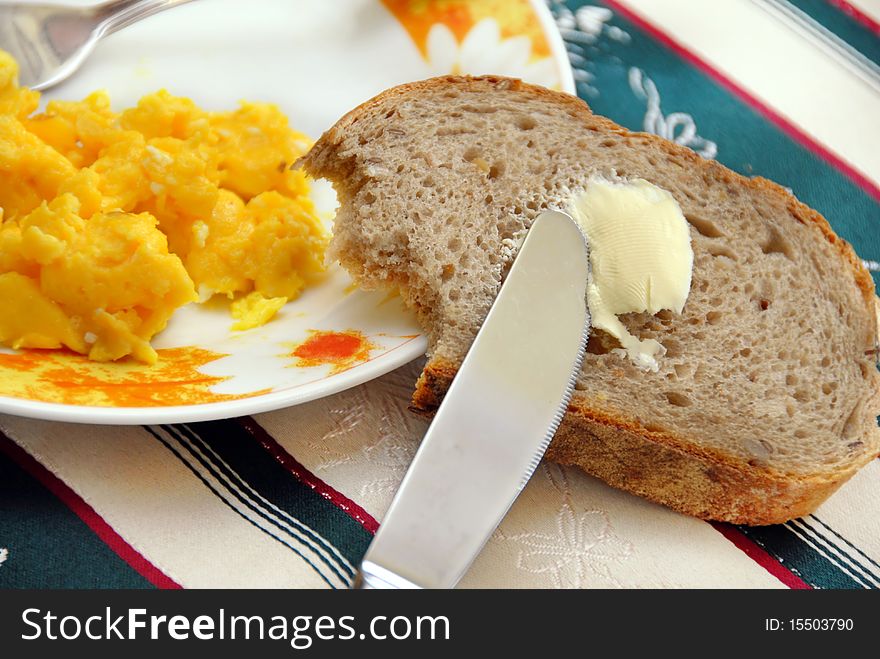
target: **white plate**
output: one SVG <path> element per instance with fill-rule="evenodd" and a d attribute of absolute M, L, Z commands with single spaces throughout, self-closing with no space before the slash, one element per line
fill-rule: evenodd
<path fill-rule="evenodd" d="M 292 127 L 316 138 L 348 110 L 390 86 L 449 72 L 507 74 L 573 93 L 574 85 L 565 49 L 546 6 L 538 0 L 483 0 L 477 3 L 425 0 L 416 4 L 403 0 L 252 0 L 244 10 L 241 0 L 205 0 L 170 10 L 105 39 L 74 78 L 44 95 L 48 98 L 77 99 L 100 87 L 109 90 L 115 108 L 131 106 L 143 95 L 162 87 L 212 110 L 233 109 L 241 99 L 276 102 L 290 118 Z M 325 396 L 375 378 L 425 353 L 426 339 L 399 299 L 352 289 L 348 275 L 335 265 L 327 279 L 287 305 L 267 326 L 245 332 L 231 332 L 229 312 L 221 306 L 190 305 L 176 312 L 168 328 L 153 340 L 161 355 L 159 366 L 149 367 L 133 363 L 96 364 L 77 356 L 48 351 L 0 352 L 0 412 L 63 421 L 116 424 L 183 422 L 221 418 L 268 411 Z M 339 332 L 351 346 L 361 337 L 361 350 L 351 359 L 322 364 L 295 356 L 294 350 L 316 332 Z M 333 207 L 332 190 L 316 185 L 316 197 L 327 211 Z"/>

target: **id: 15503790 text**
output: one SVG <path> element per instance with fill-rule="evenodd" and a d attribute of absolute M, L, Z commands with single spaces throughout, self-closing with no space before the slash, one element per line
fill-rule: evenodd
<path fill-rule="evenodd" d="M 852 618 L 790 618 L 785 620 L 776 618 L 764 618 L 764 627 L 765 631 L 852 631 L 854 627 L 854 622 Z"/>

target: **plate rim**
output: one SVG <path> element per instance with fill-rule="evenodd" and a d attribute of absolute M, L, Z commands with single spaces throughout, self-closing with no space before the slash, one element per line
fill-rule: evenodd
<path fill-rule="evenodd" d="M 577 91 L 573 67 L 569 58 L 563 37 L 550 8 L 544 0 L 528 0 L 540 22 L 543 34 L 548 41 L 551 49 L 551 55 L 558 68 L 560 75 L 560 91 L 577 96 Z"/>

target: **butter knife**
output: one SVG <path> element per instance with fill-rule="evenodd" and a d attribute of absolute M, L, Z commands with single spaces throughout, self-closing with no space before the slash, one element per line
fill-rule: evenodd
<path fill-rule="evenodd" d="M 565 213 L 545 211 L 533 223 L 503 285 L 434 418 L 361 565 L 354 588 L 452 588 L 463 576 L 537 467 L 566 410 L 582 360 L 590 328 L 586 291 L 589 268 L 587 243 L 576 223 Z"/>

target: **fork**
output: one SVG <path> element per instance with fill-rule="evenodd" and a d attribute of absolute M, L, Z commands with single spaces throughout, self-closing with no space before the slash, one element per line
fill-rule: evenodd
<path fill-rule="evenodd" d="M 19 81 L 21 85 L 40 90 L 46 89 L 66 79 L 78 69 L 100 39 L 158 12 L 187 3 L 193 0 L 112 0 L 91 6 L 74 6 L 58 4 L 0 4 L 0 49 L 9 52 L 20 64 Z"/>

